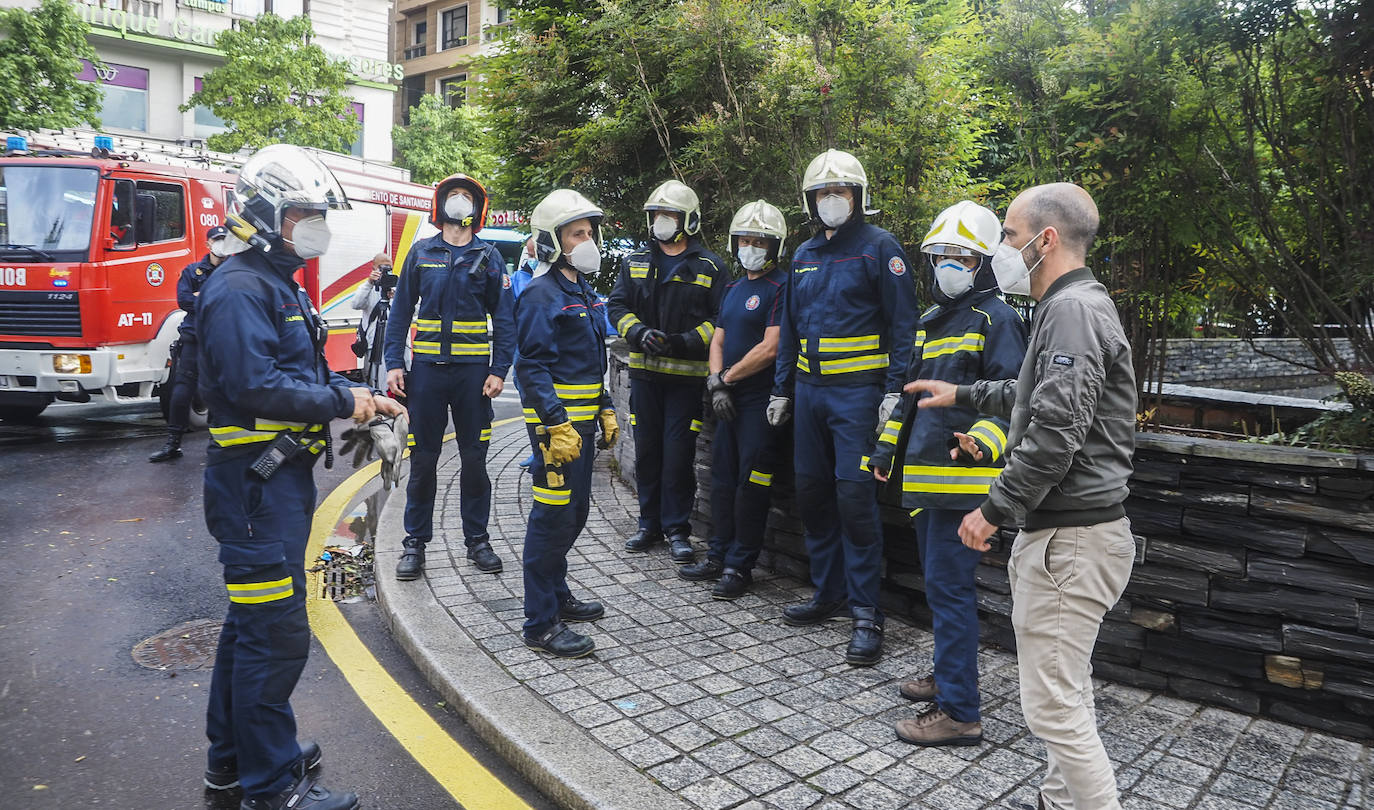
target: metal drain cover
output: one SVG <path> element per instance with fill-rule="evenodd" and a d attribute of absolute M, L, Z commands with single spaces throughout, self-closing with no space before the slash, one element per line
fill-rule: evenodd
<path fill-rule="evenodd" d="M 135 662 L 143 667 L 157 670 L 172 669 L 191 670 L 212 668 L 222 624 L 219 620 L 199 619 L 180 624 L 140 642 L 133 647 L 132 656 Z"/>

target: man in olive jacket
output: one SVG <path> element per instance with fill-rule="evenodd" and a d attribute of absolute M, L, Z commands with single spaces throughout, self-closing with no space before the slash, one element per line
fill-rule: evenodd
<path fill-rule="evenodd" d="M 1084 262 L 1100 218 L 1091 197 L 1077 185 L 1058 183 L 1026 189 L 1013 201 L 1006 214 L 1003 242 L 992 261 L 1002 291 L 1037 299 L 1027 354 L 1016 380 L 981 381 L 965 386 L 921 379 L 906 386 L 908 393 L 928 392 L 919 407 L 969 405 L 988 415 L 1010 416 L 1009 455 L 1004 470 L 990 488 L 986 502 L 963 518 L 959 534 L 965 545 L 985 552 L 999 524 L 1020 527 L 1009 561 L 1023 709 L 1028 728 L 1047 744 L 1048 771 L 1041 788 L 1040 806 L 1052 810 L 1120 810 L 1114 773 L 1095 726 L 1090 660 L 1103 616 L 1117 602 L 1129 579 L 1136 550 L 1124 508 L 1132 466 L 1137 392 L 1129 347 L 1113 302 Z"/>

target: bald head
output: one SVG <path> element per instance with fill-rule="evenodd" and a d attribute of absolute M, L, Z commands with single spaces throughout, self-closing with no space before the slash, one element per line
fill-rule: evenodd
<path fill-rule="evenodd" d="M 1018 219 L 1023 219 L 1029 235 L 1040 231 L 1051 226 L 1058 232 L 1066 250 L 1081 258 L 1086 256 L 1099 227 L 1099 214 L 1095 203 L 1086 190 L 1072 183 L 1054 183 L 1031 187 L 1019 194 L 1008 210 L 1008 220 L 1016 213 Z"/>

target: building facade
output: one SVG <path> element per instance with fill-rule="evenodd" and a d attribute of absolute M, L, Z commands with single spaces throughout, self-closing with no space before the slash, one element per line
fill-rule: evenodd
<path fill-rule="evenodd" d="M 391 129 L 396 98 L 405 74 L 400 65 L 389 62 L 391 0 L 94 0 L 73 0 L 77 12 L 91 27 L 89 39 L 104 65 L 98 68 L 86 63 L 80 78 L 103 85 L 102 130 L 115 134 L 181 140 L 202 139 L 225 130 L 224 124 L 204 106 L 183 112 L 178 108 L 197 90 L 205 73 L 224 63 L 215 43 L 216 35 L 236 23 L 269 12 L 285 17 L 308 15 L 316 33 L 316 42 L 328 53 L 348 62 L 351 78 L 347 91 L 361 123 L 360 134 L 351 151 L 364 159 L 388 162 L 392 159 Z M 35 9 L 38 0 L 21 0 L 19 5 Z"/>
<path fill-rule="evenodd" d="M 482 0 L 397 0 L 393 18 L 393 52 L 404 73 L 400 92 L 396 99 L 395 122 L 407 123 L 408 111 L 426 94 L 434 94 L 452 106 L 458 106 L 466 100 L 465 83 L 476 77 L 471 70 L 472 59 L 488 50 L 494 28 L 507 24 L 509 12 L 496 3 Z"/>

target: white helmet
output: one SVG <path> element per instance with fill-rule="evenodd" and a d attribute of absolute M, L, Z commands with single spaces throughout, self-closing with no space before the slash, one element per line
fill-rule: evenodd
<path fill-rule="evenodd" d="M 966 256 L 992 256 L 1001 239 L 1001 223 L 993 211 L 972 201 L 965 200 L 947 208 L 938 215 L 932 227 L 921 243 L 920 251 L 934 257 L 943 255 Z"/>
<path fill-rule="evenodd" d="M 663 183 L 652 191 L 643 207 L 646 214 L 646 225 L 652 233 L 654 211 L 671 211 L 682 215 L 678 231 L 674 236 L 674 240 L 686 235 L 694 235 L 700 232 L 701 219 L 699 197 L 690 187 L 676 180 L 670 180 Z"/>
<path fill-rule="evenodd" d="M 316 157 L 296 145 L 276 144 L 262 148 L 249 157 L 239 170 L 234 197 L 227 217 L 230 230 L 243 241 L 253 241 L 254 235 L 269 243 L 279 237 L 284 211 L 290 207 L 324 212 L 329 209 L 347 210 L 351 207 L 341 186 L 331 171 Z"/>
<path fill-rule="evenodd" d="M 559 229 L 571 222 L 586 218 L 592 221 L 594 240 L 598 247 L 602 244 L 601 224 L 604 217 L 603 211 L 580 193 L 570 189 L 557 189 L 546 196 L 532 211 L 530 221 L 536 244 L 536 256 L 539 261 L 551 264 L 557 261 L 563 254 L 561 243 L 559 239 Z"/>
<path fill-rule="evenodd" d="M 745 205 L 738 210 L 732 219 L 729 230 L 730 238 L 729 250 L 732 257 L 738 251 L 738 236 L 753 236 L 777 240 L 777 250 L 774 259 L 781 255 L 787 231 L 786 221 L 780 209 L 761 199 Z"/>
<path fill-rule="evenodd" d="M 870 212 L 871 202 L 866 172 L 857 158 L 851 153 L 834 149 L 829 149 L 812 160 L 805 171 L 802 188 L 803 210 L 813 219 L 820 218 L 815 205 L 815 191 L 826 186 L 838 185 L 856 187 L 862 190 L 856 197 L 856 205 L 861 204 L 864 212 Z"/>

